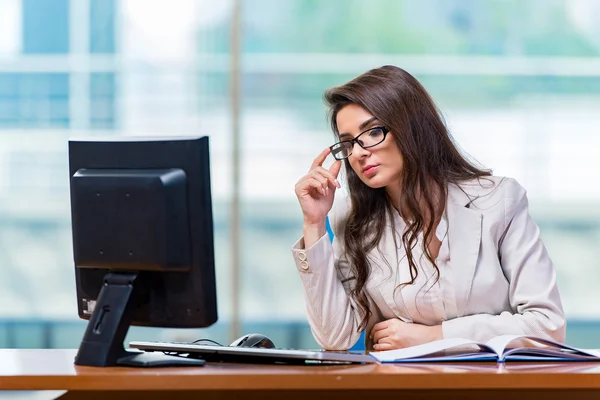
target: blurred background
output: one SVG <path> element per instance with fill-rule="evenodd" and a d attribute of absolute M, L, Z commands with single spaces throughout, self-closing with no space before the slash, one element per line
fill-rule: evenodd
<path fill-rule="evenodd" d="M 316 348 L 306 321 L 300 281 L 291 254 L 291 245 L 301 236 L 301 214 L 292 188 L 319 152 L 333 141 L 322 100 L 322 92 L 376 66 L 396 64 L 418 77 L 440 106 L 452 133 L 464 151 L 497 174 L 512 176 L 528 189 L 531 210 L 558 270 L 559 284 L 568 317 L 567 343 L 577 346 L 600 348 L 600 167 L 598 163 L 600 140 L 600 2 L 593 0 L 119 0 L 0 0 L 0 347 L 78 347 L 86 324 L 77 317 L 71 242 L 67 142 L 70 137 L 120 135 L 210 135 L 218 286 L 219 320 L 212 328 L 193 330 L 131 329 L 127 340 L 192 340 L 209 337 L 224 344 L 241 333 L 259 332 L 270 336 L 279 347 Z M 234 176 L 236 159 L 239 164 L 239 186 Z"/>

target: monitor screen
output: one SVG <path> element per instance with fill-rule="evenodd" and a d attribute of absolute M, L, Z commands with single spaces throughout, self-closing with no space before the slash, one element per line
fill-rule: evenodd
<path fill-rule="evenodd" d="M 217 315 L 209 152 L 208 137 L 112 137 L 107 139 L 91 138 L 69 140 L 70 198 L 77 299 L 79 317 L 90 320 L 75 361 L 77 365 L 109 366 L 118 364 L 119 360 L 131 356 L 124 350 L 123 341 L 130 325 L 181 328 L 208 327 L 217 321 Z"/>

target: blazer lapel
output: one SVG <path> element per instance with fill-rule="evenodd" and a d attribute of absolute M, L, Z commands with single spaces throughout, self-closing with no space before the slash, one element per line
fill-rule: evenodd
<path fill-rule="evenodd" d="M 449 185 L 447 214 L 448 222 L 448 235 L 452 269 L 455 287 L 455 297 L 458 316 L 463 316 L 468 302 L 480 252 L 483 217 L 481 213 L 469 208 L 469 199 L 456 185 Z"/>

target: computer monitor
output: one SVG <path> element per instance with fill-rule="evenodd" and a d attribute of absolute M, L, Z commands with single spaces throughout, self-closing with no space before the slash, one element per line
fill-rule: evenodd
<path fill-rule="evenodd" d="M 104 366 L 135 363 L 136 354 L 127 353 L 123 344 L 130 325 L 179 328 L 197 328 L 208 327 L 217 321 L 217 306 L 214 261 L 213 226 L 208 137 L 112 137 L 105 139 L 90 137 L 69 140 L 70 191 L 73 249 L 79 317 L 89 321 L 75 360 L 75 365 Z"/>

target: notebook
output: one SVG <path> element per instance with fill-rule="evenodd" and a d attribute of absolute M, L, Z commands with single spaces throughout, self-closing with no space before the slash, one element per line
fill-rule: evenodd
<path fill-rule="evenodd" d="M 600 361 L 600 351 L 580 349 L 560 343 L 538 337 L 522 335 L 502 335 L 494 338 L 485 343 L 480 343 L 471 340 L 458 338 L 443 339 L 425 344 L 401 349 L 371 352 L 370 355 L 381 362 L 388 363 L 411 362 L 440 362 L 463 361 L 495 361 L 499 362 L 512 361 Z M 517 346 L 524 343 L 525 347 Z"/>
<path fill-rule="evenodd" d="M 238 347 L 185 343 L 132 341 L 128 344 L 130 348 L 146 351 L 159 351 L 171 354 L 187 354 L 191 357 L 200 358 L 210 362 L 228 362 L 261 363 L 297 364 L 336 364 L 375 363 L 376 360 L 363 352 L 341 352 L 317 350 L 307 350 L 267 348 Z"/>

